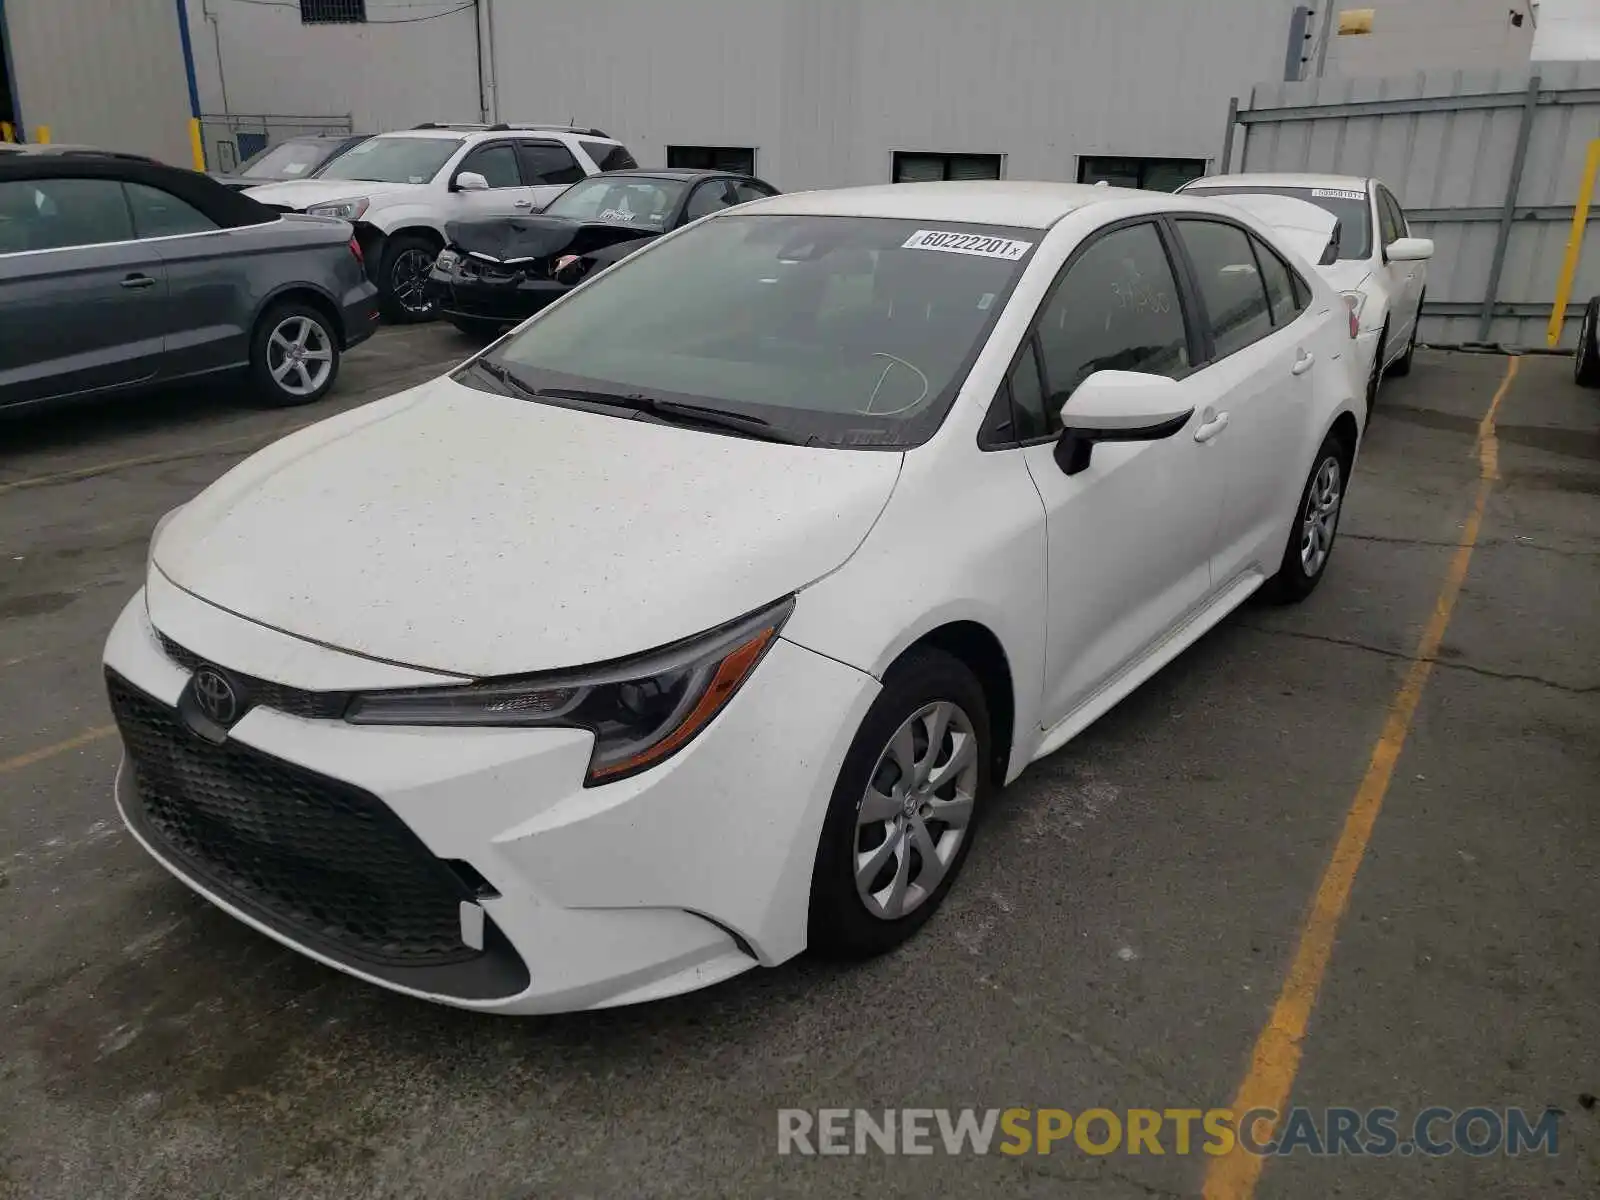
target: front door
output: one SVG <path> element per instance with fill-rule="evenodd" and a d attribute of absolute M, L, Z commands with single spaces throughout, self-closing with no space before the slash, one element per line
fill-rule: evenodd
<path fill-rule="evenodd" d="M 466 156 L 456 171 L 456 177 L 468 172 L 481 174 L 488 183 L 488 190 L 452 190 L 451 219 L 471 219 L 483 217 L 504 217 L 529 214 L 536 208 L 534 189 L 525 185 L 514 141 L 507 140 L 482 145 Z"/>
<path fill-rule="evenodd" d="M 168 292 L 164 265 L 152 247 L 136 240 L 119 180 L 97 178 L 52 178 L 0 182 L 0 401 L 0 407 L 135 384 L 154 377 L 163 351 L 162 314 Z"/>
<path fill-rule="evenodd" d="M 1086 470 L 1068 476 L 1055 461 L 1055 438 L 1076 386 L 1099 369 L 1143 371 L 1191 382 L 1192 353 L 1183 302 L 1162 233 L 1152 221 L 1114 227 L 1074 254 L 1037 317 L 1034 337 L 1013 371 L 1012 390 L 1028 468 L 1045 506 L 1048 543 L 1049 625 L 1046 634 L 1044 725 L 1058 724 L 1195 611 L 1211 593 L 1210 563 L 1224 480 L 1211 445 L 1194 437 L 1204 418 L 1199 403 L 1186 428 L 1160 441 L 1099 443 Z"/>

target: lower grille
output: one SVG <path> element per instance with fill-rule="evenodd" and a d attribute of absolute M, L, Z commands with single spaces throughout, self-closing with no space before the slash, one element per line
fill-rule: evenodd
<path fill-rule="evenodd" d="M 465 962 L 484 955 L 460 941 L 460 902 L 474 898 L 464 883 L 377 798 L 362 790 L 289 764 L 231 740 L 216 745 L 192 734 L 175 711 L 107 671 L 111 707 L 134 770 L 134 785 L 125 796 L 130 821 L 184 872 L 287 936 L 342 959 L 389 966 L 432 967 Z"/>

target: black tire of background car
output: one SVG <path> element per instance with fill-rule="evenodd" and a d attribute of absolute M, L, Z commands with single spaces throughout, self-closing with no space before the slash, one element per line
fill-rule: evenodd
<path fill-rule="evenodd" d="M 340 340 L 334 327 L 327 315 L 315 307 L 299 301 L 287 301 L 270 306 L 258 320 L 252 334 L 249 373 L 253 390 L 260 402 L 270 407 L 292 407 L 313 403 L 325 396 L 337 380 L 342 360 Z M 331 369 L 326 380 L 313 392 L 303 395 L 286 392 L 271 376 L 268 361 L 268 340 L 273 332 L 286 318 L 300 316 L 312 320 L 322 329 L 332 353 Z"/>
<path fill-rule="evenodd" d="M 1301 557 L 1301 527 L 1311 488 L 1322 464 L 1332 455 L 1339 461 L 1342 476 L 1340 514 L 1342 519 L 1344 503 L 1348 496 L 1354 450 L 1338 433 L 1330 432 L 1315 455 L 1290 523 L 1288 541 L 1278 570 L 1260 589 L 1262 598 L 1272 604 L 1284 605 L 1299 603 L 1309 597 L 1325 574 L 1337 541 L 1337 524 L 1334 531 L 1334 539 L 1315 574 L 1307 575 Z"/>
<path fill-rule="evenodd" d="M 478 318 L 452 316 L 447 319 L 461 333 L 476 340 L 487 341 L 497 337 L 506 323 Z"/>
<path fill-rule="evenodd" d="M 1369 417 L 1375 408 L 1384 375 L 1383 364 L 1385 356 L 1389 326 L 1387 319 L 1381 330 L 1367 384 L 1366 397 L 1367 412 Z"/>
<path fill-rule="evenodd" d="M 398 324 L 431 321 L 435 315 L 434 306 L 430 305 L 426 311 L 414 311 L 403 307 L 393 294 L 393 275 L 396 265 L 407 252 L 424 251 L 432 260 L 440 247 L 433 241 L 418 234 L 401 234 L 387 239 L 381 256 L 378 280 L 380 310 L 385 321 Z"/>
<path fill-rule="evenodd" d="M 1595 296 L 1586 304 L 1580 325 L 1574 363 L 1574 379 L 1578 385 L 1588 388 L 1600 388 L 1600 296 Z"/>
<path fill-rule="evenodd" d="M 885 673 L 882 689 L 866 714 L 846 756 L 827 811 L 813 872 L 808 921 L 808 949 L 827 957 L 861 960 L 885 953 L 909 939 L 938 909 L 969 853 L 993 788 L 990 721 L 985 695 L 974 673 L 957 658 L 934 648 L 919 648 L 908 653 Z M 943 699 L 958 704 L 971 719 L 978 743 L 979 781 L 966 837 L 936 890 L 922 905 L 898 920 L 882 920 L 867 910 L 857 892 L 854 874 L 857 813 L 879 755 L 902 723 L 924 706 Z"/>
<path fill-rule="evenodd" d="M 1388 375 L 1398 378 L 1408 376 L 1411 371 L 1422 312 L 1422 303 L 1425 299 L 1425 292 L 1418 306 L 1405 353 L 1389 368 Z"/>

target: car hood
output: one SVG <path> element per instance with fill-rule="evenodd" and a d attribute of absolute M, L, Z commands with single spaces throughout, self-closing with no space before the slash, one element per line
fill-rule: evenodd
<path fill-rule="evenodd" d="M 662 646 L 757 609 L 832 572 L 855 552 L 886 504 L 898 475 L 902 454 L 782 445 L 490 394 L 442 378 L 301 430 L 248 458 L 183 507 L 161 528 L 151 563 L 177 586 L 241 617 L 350 652 L 439 672 L 471 676 L 514 674 L 595 663 Z"/>
<path fill-rule="evenodd" d="M 271 183 L 249 188 L 245 194 L 264 204 L 279 205 L 301 210 L 313 205 L 361 197 L 396 196 L 423 192 L 425 184 L 387 183 L 353 180 L 302 179 Z"/>
<path fill-rule="evenodd" d="M 483 218 L 450 222 L 445 226 L 446 237 L 450 245 L 466 253 L 495 262 L 512 263 L 538 260 L 565 253 L 581 255 L 622 242 L 654 238 L 660 233 L 651 227 L 609 222 L 583 222 L 568 218 L 545 216 L 508 218 Z"/>

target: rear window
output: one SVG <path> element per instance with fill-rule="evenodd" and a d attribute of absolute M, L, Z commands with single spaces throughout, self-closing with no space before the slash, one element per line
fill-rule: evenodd
<path fill-rule="evenodd" d="M 1223 185 L 1219 186 L 1185 188 L 1183 193 L 1205 196 L 1242 195 L 1253 194 L 1286 196 L 1308 202 L 1331 214 L 1340 222 L 1338 259 L 1343 260 L 1359 260 L 1368 258 L 1372 250 L 1371 203 L 1365 192 L 1355 188 L 1326 188 Z"/>
<path fill-rule="evenodd" d="M 579 139 L 581 146 L 602 172 L 637 169 L 638 164 L 628 150 L 620 144 L 605 143 Z"/>
<path fill-rule="evenodd" d="M 790 434 L 843 447 L 898 447 L 920 443 L 938 427 L 1040 237 L 1036 230 L 875 218 L 729 214 L 656 243 L 596 277 L 491 351 L 489 356 L 528 385 L 642 393 L 756 415 Z"/>

